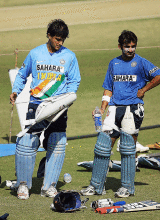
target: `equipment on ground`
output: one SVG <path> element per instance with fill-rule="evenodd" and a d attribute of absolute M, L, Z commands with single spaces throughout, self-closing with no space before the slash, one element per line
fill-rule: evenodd
<path fill-rule="evenodd" d="M 101 214 L 115 213 L 122 212 L 132 212 L 143 211 L 160 210 L 160 203 L 150 200 L 145 200 L 147 201 L 143 201 L 134 203 L 126 204 L 122 206 L 116 206 L 101 208 L 96 209 L 95 212 L 97 212 Z"/>
<path fill-rule="evenodd" d="M 80 194 L 78 192 L 74 191 L 62 191 L 56 195 L 53 201 L 53 204 L 51 204 L 51 209 L 60 212 L 71 212 L 84 208 L 86 208 L 85 203 L 89 200 L 88 198 L 82 201 L 81 202 Z"/>
<path fill-rule="evenodd" d="M 160 170 L 160 153 L 155 153 L 153 154 L 147 154 L 149 155 L 143 154 L 138 156 L 138 163 L 139 167 L 144 167 L 156 169 Z"/>
<path fill-rule="evenodd" d="M 160 142 L 155 142 L 157 143 L 145 145 L 149 148 L 152 149 L 159 149 L 160 151 Z"/>
<path fill-rule="evenodd" d="M 0 220 L 6 220 L 9 215 L 8 213 L 3 214 L 5 215 L 0 216 Z"/>

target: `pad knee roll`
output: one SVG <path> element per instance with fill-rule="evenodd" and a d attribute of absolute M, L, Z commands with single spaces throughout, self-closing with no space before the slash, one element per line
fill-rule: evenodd
<path fill-rule="evenodd" d="M 51 133 L 48 139 L 47 150 L 46 158 L 45 171 L 43 186 L 43 190 L 47 190 L 50 186 L 53 182 L 54 183 L 56 187 L 56 185 L 58 181 L 60 175 L 64 160 L 65 156 L 65 152 L 66 140 L 66 133 L 64 132 L 55 132 Z"/>
<path fill-rule="evenodd" d="M 20 137 L 17 138 L 16 149 L 15 156 L 15 160 L 17 179 L 17 186 L 19 186 L 20 182 L 24 181 L 25 182 L 26 182 L 29 189 L 32 187 L 32 177 L 35 164 L 35 161 L 37 150 L 39 146 L 39 139 L 37 135 L 34 135 L 26 133 L 24 136 Z"/>
<path fill-rule="evenodd" d="M 110 157 L 111 153 L 111 139 L 109 135 L 104 132 L 100 132 L 98 136 L 94 151 L 95 154 L 93 163 L 92 176 L 90 185 L 94 186 L 96 193 L 98 194 L 102 194 L 106 177 L 107 169 L 108 171 Z"/>
<path fill-rule="evenodd" d="M 136 146 L 133 137 L 129 134 L 126 133 L 122 131 L 120 135 L 120 144 L 121 162 L 121 183 L 122 187 L 124 187 L 128 189 L 131 194 L 134 194 L 135 189 L 134 184 L 135 173 L 136 165 L 135 160 Z"/>

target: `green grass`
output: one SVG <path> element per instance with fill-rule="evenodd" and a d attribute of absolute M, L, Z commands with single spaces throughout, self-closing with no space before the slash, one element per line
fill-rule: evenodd
<path fill-rule="evenodd" d="M 160 38 L 158 37 L 160 34 L 159 24 L 160 22 L 160 18 L 154 18 L 152 19 L 147 19 L 128 21 L 124 21 L 104 23 L 90 24 L 74 25 L 69 26 L 70 33 L 69 38 L 65 41 L 64 45 L 72 50 L 98 49 L 112 49 L 118 47 L 118 37 L 124 29 L 132 30 L 138 37 L 138 47 L 156 46 L 160 45 Z M 34 29 L 26 30 L 12 31 L 0 32 L 0 41 L 1 43 L 0 54 L 4 54 L 13 53 L 17 47 L 20 50 L 30 50 L 35 47 L 39 45 L 47 42 L 46 33 L 47 29 L 43 28 L 41 29 Z M 151 29 L 153 31 L 147 31 Z"/>
<path fill-rule="evenodd" d="M 102 85 L 109 61 L 120 54 L 120 50 L 108 51 L 84 51 L 84 49 L 90 49 L 117 48 L 117 39 L 120 33 L 124 29 L 132 29 L 138 35 L 139 41 L 139 46 L 152 46 L 159 45 L 159 28 L 157 28 L 160 19 L 148 19 L 144 20 L 109 23 L 88 25 L 70 26 L 70 38 L 66 40 L 65 45 L 71 49 L 79 51 L 75 52 L 79 63 L 82 79 L 77 95 L 78 99 L 69 110 L 69 114 L 67 134 L 68 137 L 95 133 L 94 128 L 94 123 L 91 116 L 91 111 L 98 105 L 100 107 L 103 90 Z M 110 172 L 108 176 L 106 186 L 107 192 L 106 196 L 91 196 L 86 209 L 72 213 L 62 214 L 51 211 L 50 206 L 53 200 L 49 198 L 43 198 L 39 195 L 42 183 L 42 179 L 37 179 L 36 174 L 40 160 L 46 153 L 38 151 L 37 155 L 35 168 L 33 176 L 33 187 L 31 190 L 31 195 L 29 200 L 25 201 L 17 200 L 16 193 L 9 191 L 5 185 L 5 179 L 15 180 L 14 156 L 4 157 L 0 158 L 0 174 L 2 177 L 2 183 L 0 187 L 0 215 L 8 212 L 10 215 L 8 220 L 12 220 L 20 219 L 24 220 L 33 219 L 37 220 L 44 219 L 97 219 L 107 218 L 116 220 L 123 219 L 140 220 L 144 219 L 149 220 L 159 220 L 160 211 L 155 211 L 131 213 L 112 214 L 106 216 L 94 213 L 90 207 L 90 203 L 95 200 L 103 198 L 110 198 L 115 201 L 118 201 L 114 197 L 114 193 L 120 185 L 120 172 Z M 79 190 L 83 187 L 88 186 L 91 176 L 91 172 L 77 166 L 78 161 L 93 160 L 96 137 L 90 138 L 72 140 L 68 140 L 68 144 L 66 148 L 66 155 L 64 165 L 58 183 L 58 190 L 70 189 Z M 15 67 L 15 56 L 11 55 L 9 56 L 1 56 L 0 63 L 0 84 L 1 88 L 0 93 L 0 113 L 1 117 L 0 122 L 0 143 L 8 143 L 8 139 L 10 124 L 10 114 L 11 106 L 9 103 L 9 96 L 11 92 L 11 88 L 7 70 Z M 46 42 L 45 29 L 39 29 L 35 30 L 30 30 L 0 33 L 0 37 L 3 47 L 0 53 L 12 53 L 16 48 L 29 50 L 42 43 Z M 148 169 L 141 168 L 139 174 L 137 171 L 135 181 L 136 193 L 135 197 L 131 197 L 124 199 L 128 203 L 151 199 L 160 201 L 159 178 L 160 174 L 158 170 Z M 160 107 L 159 97 L 160 89 L 158 87 L 146 93 L 145 98 L 145 118 L 142 126 L 160 124 L 160 115 L 159 111 Z M 160 134 L 160 128 L 139 132 L 139 142 L 144 145 L 160 141 L 159 132 Z M 137 53 L 154 63 L 155 65 L 160 66 L 160 49 L 156 48 L 146 49 L 137 49 Z M 19 120 L 15 107 L 14 112 L 12 130 L 12 142 L 15 143 L 16 139 L 16 135 L 20 130 Z M 64 184 L 63 179 L 63 174 L 68 171 L 72 176 L 72 182 L 69 184 Z M 20 67 L 28 52 L 20 52 L 18 55 L 18 67 Z M 120 160 L 120 155 L 116 150 L 116 145 L 113 150 L 114 154 L 110 158 L 114 160 Z M 153 150 L 149 153 L 154 153 L 159 151 Z M 147 31 L 152 28 L 153 32 Z"/>
<path fill-rule="evenodd" d="M 136 218 L 140 220 L 145 218 L 145 219 L 149 220 L 153 219 L 158 220 L 159 218 L 160 211 L 150 211 L 146 212 L 114 214 L 109 216 L 106 216 L 94 213 L 90 207 L 90 203 L 93 201 L 104 198 L 110 198 L 114 201 L 118 201 L 113 197 L 114 193 L 120 185 L 120 172 L 110 172 L 108 176 L 106 186 L 107 194 L 104 196 L 91 196 L 87 204 L 87 209 L 82 210 L 74 213 L 69 213 L 65 214 L 56 213 L 50 210 L 50 204 L 54 201 L 50 198 L 43 198 L 39 195 L 42 183 L 42 179 L 37 179 L 36 174 L 38 167 L 39 162 L 45 154 L 44 152 L 39 152 L 37 155 L 35 169 L 33 176 L 33 186 L 31 192 L 30 199 L 26 201 L 21 201 L 16 198 L 16 193 L 10 191 L 5 185 L 5 179 L 15 180 L 16 179 L 14 175 L 15 172 L 14 167 L 14 156 L 5 157 L 1 158 L 0 163 L 0 173 L 2 177 L 2 183 L 0 187 L 1 194 L 0 201 L 0 214 L 8 212 L 10 215 L 8 219 L 14 220 L 18 218 L 23 220 L 32 219 L 52 219 L 50 218 L 59 219 L 98 219 L 107 218 L 116 220 L 121 219 L 132 220 Z M 93 151 L 96 140 L 96 138 L 86 138 L 88 139 L 83 139 L 68 141 L 65 160 L 63 168 L 59 179 L 58 186 L 58 190 L 69 190 L 67 189 L 79 190 L 84 187 L 89 185 L 89 183 L 91 176 L 91 172 L 86 171 L 86 169 L 78 167 L 77 164 L 78 162 L 86 160 L 93 160 Z M 135 184 L 136 189 L 136 193 L 135 197 L 131 197 L 124 199 L 118 199 L 122 201 L 124 200 L 128 203 L 151 199 L 159 201 L 160 190 L 157 186 L 159 185 L 159 170 L 147 169 L 141 168 L 139 172 L 136 173 Z M 72 182 L 69 184 L 64 184 L 63 179 L 63 174 L 68 171 L 72 176 Z M 120 158 L 119 153 L 116 152 L 116 146 L 114 147 L 114 153 L 111 157 L 114 161 L 115 159 L 119 160 Z M 152 137 L 146 136 L 146 139 L 151 140 L 152 143 L 155 139 L 155 136 Z M 152 133 L 148 131 L 148 134 Z M 143 132 L 139 132 L 143 135 Z M 152 153 L 157 151 L 151 151 Z M 160 129 L 156 129 L 160 131 Z"/>

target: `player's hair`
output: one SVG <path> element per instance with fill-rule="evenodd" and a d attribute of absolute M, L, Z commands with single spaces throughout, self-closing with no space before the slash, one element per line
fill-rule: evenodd
<path fill-rule="evenodd" d="M 68 37 L 69 37 L 69 31 L 68 27 L 63 20 L 59 19 L 54 19 L 56 20 L 53 20 L 48 24 L 47 29 L 47 38 L 49 33 L 51 36 L 52 37 L 56 36 L 61 37 L 65 39 Z"/>
<path fill-rule="evenodd" d="M 118 41 L 121 47 L 121 49 L 124 43 L 127 44 L 131 42 L 131 41 L 137 45 L 138 38 L 137 37 L 133 32 L 127 30 L 123 30 L 120 36 L 119 37 Z"/>

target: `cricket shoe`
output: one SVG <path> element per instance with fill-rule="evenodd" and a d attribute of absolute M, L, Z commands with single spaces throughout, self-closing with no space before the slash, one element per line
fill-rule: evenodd
<path fill-rule="evenodd" d="M 6 180 L 6 186 L 10 188 L 12 190 L 17 191 L 18 188 L 16 184 L 17 184 L 17 181 L 14 181 Z"/>
<path fill-rule="evenodd" d="M 142 152 L 149 151 L 149 147 L 146 146 L 145 148 L 143 145 L 141 145 L 137 140 L 136 145 L 136 152 Z M 117 143 L 117 151 L 119 151 L 120 139 L 119 139 Z"/>
<path fill-rule="evenodd" d="M 90 185 L 85 189 L 83 189 L 80 191 L 81 195 L 88 196 L 93 195 L 97 195 L 97 194 L 94 187 Z M 106 194 L 105 187 L 104 188 L 101 195 L 105 195 Z"/>
<path fill-rule="evenodd" d="M 17 198 L 23 200 L 25 200 L 29 198 L 29 190 L 27 186 L 26 182 L 21 182 L 18 188 L 17 193 Z"/>
<path fill-rule="evenodd" d="M 123 198 L 131 196 L 134 196 L 134 194 L 130 194 L 128 189 L 127 189 L 123 187 L 121 187 L 121 189 L 120 187 L 116 193 L 115 192 L 115 197 Z"/>
<path fill-rule="evenodd" d="M 48 189 L 49 190 L 43 190 L 41 187 L 41 196 L 44 197 L 49 197 L 54 198 L 57 194 L 58 193 L 56 187 L 55 189 L 55 185 L 53 182 Z"/>

